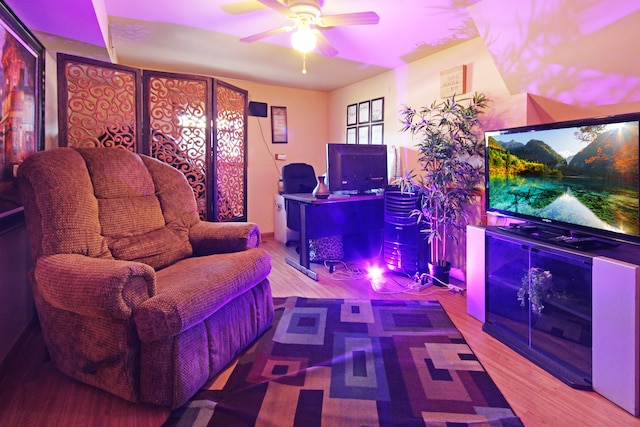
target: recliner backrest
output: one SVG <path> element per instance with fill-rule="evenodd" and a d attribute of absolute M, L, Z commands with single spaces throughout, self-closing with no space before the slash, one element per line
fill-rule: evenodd
<path fill-rule="evenodd" d="M 199 220 L 193 193 L 183 174 L 170 166 L 148 157 L 141 156 L 121 148 L 59 148 L 36 153 L 25 160 L 18 170 L 25 208 L 25 214 L 33 258 L 58 253 L 76 253 L 94 257 L 111 258 L 143 262 L 158 269 L 193 254 L 189 239 L 189 228 Z"/>

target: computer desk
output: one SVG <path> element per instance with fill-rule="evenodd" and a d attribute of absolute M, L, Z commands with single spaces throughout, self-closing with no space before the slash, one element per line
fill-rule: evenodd
<path fill-rule="evenodd" d="M 300 235 L 299 260 L 289 257 L 284 258 L 286 262 L 314 280 L 318 280 L 318 274 L 311 269 L 309 255 L 310 240 L 335 235 L 357 235 L 358 246 L 355 250 L 365 257 L 371 257 L 380 253 L 383 238 L 384 198 L 383 194 L 350 195 L 332 194 L 326 199 L 316 199 L 312 194 L 302 193 L 283 194 L 284 199 L 289 201 L 289 210 L 297 205 L 300 210 Z"/>

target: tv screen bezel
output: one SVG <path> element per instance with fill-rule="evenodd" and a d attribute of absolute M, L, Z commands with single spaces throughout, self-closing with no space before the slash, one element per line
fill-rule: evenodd
<path fill-rule="evenodd" d="M 365 194 L 384 189 L 388 184 L 388 146 L 386 145 L 330 143 L 329 143 L 326 146 L 326 160 L 327 172 L 326 181 L 331 193 L 340 194 Z M 335 171 L 332 170 L 331 151 L 336 151 L 344 153 L 345 150 L 355 150 L 361 152 L 363 157 L 369 155 L 366 151 L 377 152 L 383 157 L 384 165 L 383 183 L 375 185 L 363 186 L 358 182 L 357 188 L 349 187 L 345 187 L 341 185 L 336 186 L 332 181 L 332 175 Z"/>
<path fill-rule="evenodd" d="M 542 228 L 556 229 L 567 235 L 581 235 L 640 245 L 640 235 L 627 234 L 563 221 L 551 218 L 547 218 L 500 209 L 491 206 L 491 196 L 489 166 L 489 152 L 488 145 L 490 136 L 530 132 L 534 133 L 539 131 L 596 125 L 629 122 L 637 122 L 640 129 L 640 112 L 606 116 L 548 123 L 517 127 L 488 130 L 484 132 L 485 155 L 485 210 L 487 214 L 531 223 Z M 640 191 L 640 173 L 637 178 L 638 187 Z M 638 143 L 640 149 L 640 136 Z M 640 199 L 639 201 L 639 212 L 640 210 Z"/>

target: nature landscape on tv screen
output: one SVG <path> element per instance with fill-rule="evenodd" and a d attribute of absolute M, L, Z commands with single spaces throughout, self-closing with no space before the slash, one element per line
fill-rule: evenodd
<path fill-rule="evenodd" d="M 545 218 L 588 227 L 636 236 L 640 234 L 638 227 L 638 121 L 622 123 L 519 132 L 515 133 L 487 132 L 489 188 L 489 207 L 498 210 L 541 218 Z"/>

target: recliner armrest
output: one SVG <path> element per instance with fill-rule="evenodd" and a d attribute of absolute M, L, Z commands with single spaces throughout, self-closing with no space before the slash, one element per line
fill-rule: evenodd
<path fill-rule="evenodd" d="M 54 307 L 86 316 L 126 320 L 141 303 L 156 294 L 156 286 L 155 271 L 149 265 L 137 262 L 90 257 L 77 254 L 57 254 L 38 258 L 34 270 L 34 276 L 38 291 L 43 299 Z"/>
<path fill-rule="evenodd" d="M 257 224 L 248 222 L 211 222 L 201 221 L 191 227 L 189 237 L 193 250 L 194 256 L 199 256 L 223 253 L 238 252 L 251 248 L 255 248 L 259 246 L 261 242 L 261 235 L 260 230 Z"/>

